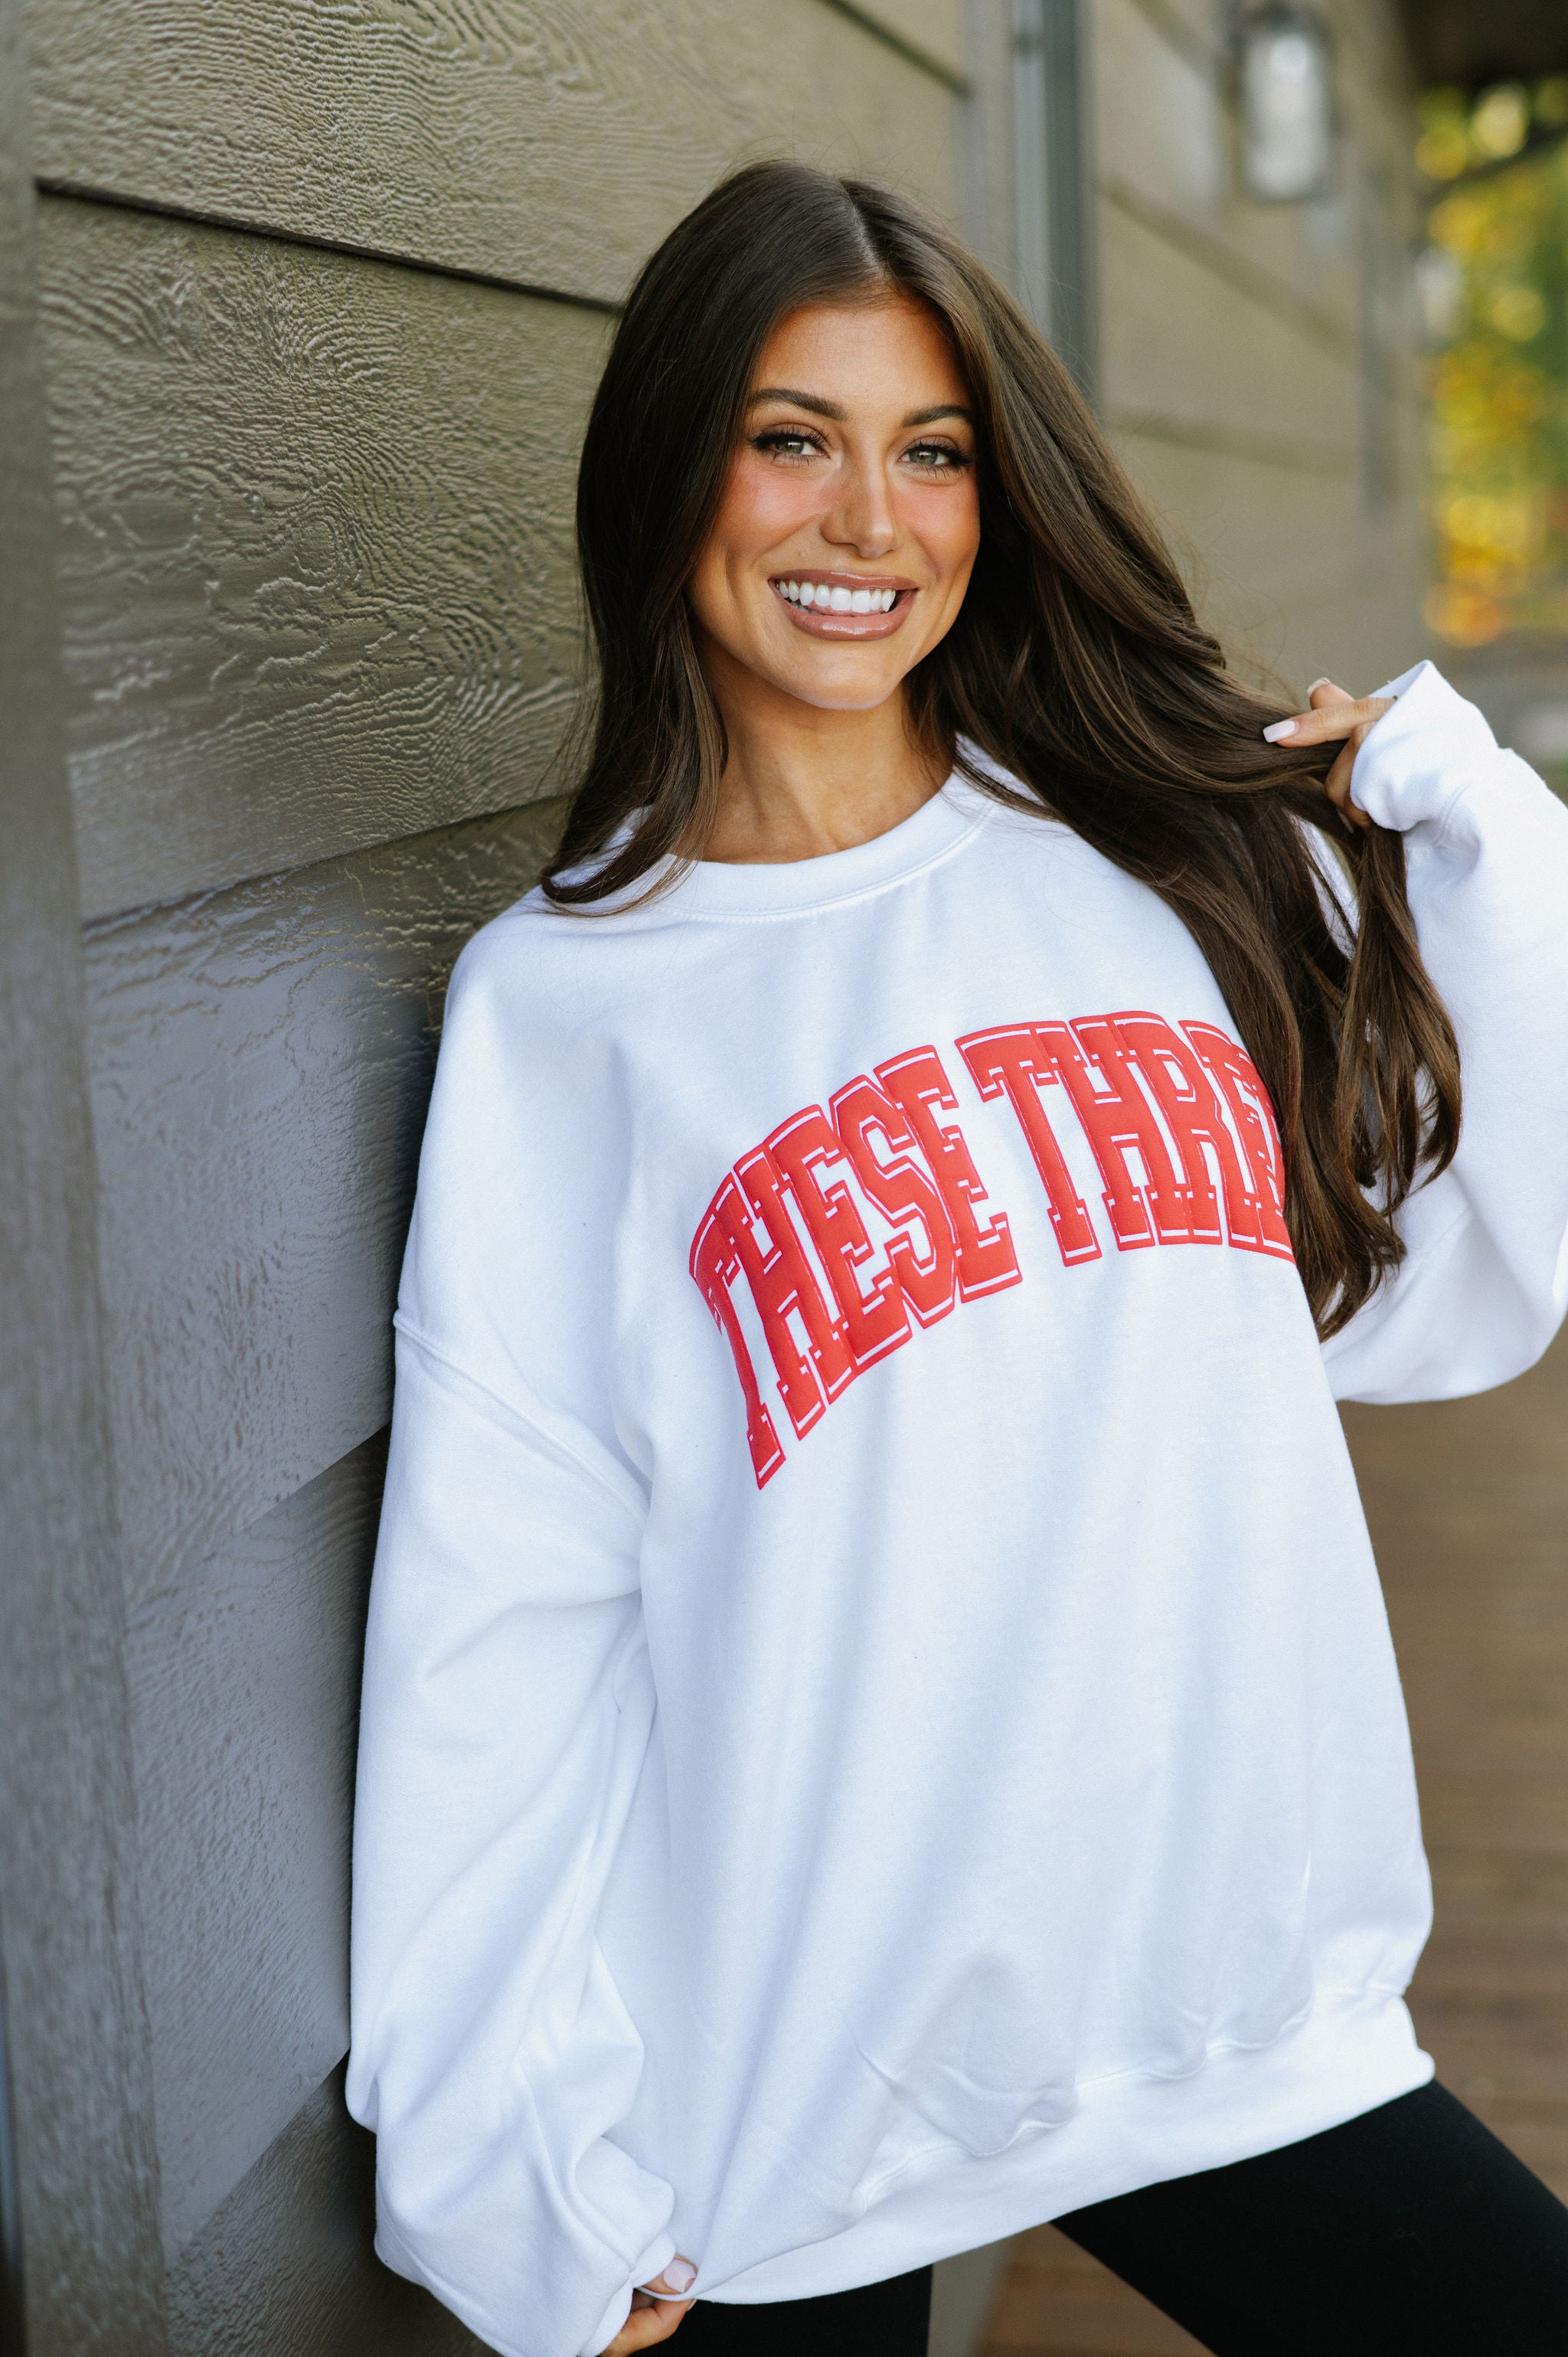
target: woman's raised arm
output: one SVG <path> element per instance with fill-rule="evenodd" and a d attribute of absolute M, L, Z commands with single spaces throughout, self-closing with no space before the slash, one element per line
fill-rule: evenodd
<path fill-rule="evenodd" d="M 1419 664 L 1380 693 L 1396 700 L 1364 735 L 1349 780 L 1350 800 L 1373 821 L 1403 834 L 1410 900 L 1423 961 L 1455 1025 L 1465 1094 L 1460 1146 L 1448 1170 L 1413 1193 L 1397 1218 L 1409 1256 L 1324 1352 L 1337 1396 L 1376 1403 L 1456 1396 L 1491 1387 L 1524 1372 L 1545 1350 L 1568 1308 L 1568 811 L 1516 754 L 1499 749 L 1482 714 L 1450 687 L 1430 662 Z M 1327 711 L 1304 718 L 1301 733 L 1334 726 Z"/>

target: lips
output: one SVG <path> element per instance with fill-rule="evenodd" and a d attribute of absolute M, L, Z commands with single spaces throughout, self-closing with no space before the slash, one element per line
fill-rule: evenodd
<path fill-rule="evenodd" d="M 797 626 L 818 637 L 883 637 L 900 626 L 914 599 L 917 586 L 903 577 L 800 571 L 773 576 L 770 586 Z"/>

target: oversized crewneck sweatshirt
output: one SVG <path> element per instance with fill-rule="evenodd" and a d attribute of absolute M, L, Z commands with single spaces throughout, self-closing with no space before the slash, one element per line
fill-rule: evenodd
<path fill-rule="evenodd" d="M 1273 2149 L 1403 2093 L 1431 2074 L 1402 2001 L 1430 1915 L 1402 1697 L 1336 1401 L 1450 1396 L 1506 1381 L 1540 1355 L 1563 1311 L 1568 1210 L 1568 813 L 1428 664 L 1416 668 L 1358 756 L 1354 798 L 1403 837 L 1421 951 L 1458 1031 L 1466 1100 L 1457 1158 L 1401 1211 L 1406 1261 L 1340 1336 L 1320 1347 L 1289 1249 L 1273 1110 L 1214 976 L 1177 917 L 1059 823 L 1008 810 L 957 780 L 877 840 L 798 865 L 698 865 L 651 904 L 570 917 L 531 896 L 468 945 L 452 986 L 397 1317 L 397 1405 L 368 1641 L 356 1847 L 351 2108 L 378 2136 L 379 2251 L 508 2357 L 600 2352 L 642 2282 L 680 2251 L 697 2263 L 696 2296 L 743 2304 L 821 2294 L 878 2279 L 1144 2184 Z"/>

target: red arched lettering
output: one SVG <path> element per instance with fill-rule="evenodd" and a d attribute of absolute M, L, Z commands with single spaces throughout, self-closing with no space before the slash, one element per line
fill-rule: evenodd
<path fill-rule="evenodd" d="M 1015 1025 L 966 1036 L 957 1042 L 983 1100 L 992 1101 L 1004 1091 L 1020 1123 L 1046 1190 L 1050 1218 L 1063 1262 L 1069 1266 L 1101 1256 L 1101 1249 L 1087 1207 L 1078 1192 L 1041 1102 L 1040 1088 L 1058 1080 L 1054 1060 L 1040 1051 L 1033 1025 Z"/>
<path fill-rule="evenodd" d="M 1112 1017 L 1133 1053 L 1187 1165 L 1188 1178 L 1197 1189 L 1198 1174 L 1206 1170 L 1205 1146 L 1211 1149 L 1219 1171 L 1228 1240 L 1240 1249 L 1262 1249 L 1262 1203 L 1225 1116 L 1222 1100 L 1212 1076 L 1188 1044 L 1162 1017 L 1132 1011 Z M 1207 1223 L 1197 1230 L 1202 1241 L 1219 1241 L 1217 1205 L 1212 1234 Z M 1201 1212 L 1207 1222 L 1207 1203 L 1195 1196 L 1195 1226 Z"/>
<path fill-rule="evenodd" d="M 901 1231 L 888 1244 L 888 1259 L 905 1302 L 921 1326 L 929 1326 L 952 1310 L 957 1296 L 957 1243 L 940 1192 L 917 1160 L 918 1150 L 913 1133 L 895 1101 L 864 1074 L 835 1092 L 829 1106 L 832 1123 L 865 1194 L 888 1222 Z M 873 1140 L 880 1133 L 892 1158 L 883 1161 Z M 924 1243 L 918 1253 L 908 1229 L 918 1222 Z"/>
<path fill-rule="evenodd" d="M 1256 1232 L 1249 1234 L 1234 1230 L 1231 1240 L 1240 1247 L 1294 1258 L 1284 1214 L 1284 1164 L 1272 1102 L 1263 1082 L 1247 1051 L 1217 1027 L 1198 1021 L 1184 1021 L 1182 1028 L 1207 1071 L 1218 1085 L 1232 1113 L 1251 1172 L 1250 1196 L 1257 1210 Z"/>
<path fill-rule="evenodd" d="M 1107 1019 L 1100 1017 L 1071 1025 L 1055 1020 L 1034 1026 L 1042 1053 L 1048 1056 L 1071 1101 L 1105 1183 L 1103 1197 L 1117 1245 L 1122 1251 L 1193 1239 L 1190 1194 L 1176 1169 L 1155 1115 Z M 1135 1180 L 1127 1158 L 1130 1152 L 1137 1152 L 1144 1177 Z"/>
<path fill-rule="evenodd" d="M 1182 1238 L 1161 1234 L 1161 1241 L 1192 1241 L 1219 1244 L 1223 1241 L 1219 1198 L 1203 1149 L 1204 1141 L 1211 1142 L 1230 1189 L 1241 1179 L 1240 1168 L 1212 1084 L 1186 1043 L 1160 1016 L 1135 1009 L 1073 1025 L 1076 1033 L 1106 1071 L 1115 1066 L 1118 1084 L 1126 1093 L 1137 1087 L 1132 1066 L 1141 1074 L 1160 1112 L 1179 1159 L 1178 1195 L 1185 1208 L 1188 1229 Z"/>
<path fill-rule="evenodd" d="M 987 1197 L 960 1128 L 940 1123 L 932 1107 L 956 1112 L 959 1104 L 934 1049 L 918 1048 L 875 1067 L 879 1080 L 903 1112 L 935 1179 L 956 1238 L 959 1297 L 968 1300 L 1020 1282 L 1020 1272 L 1005 1214 L 998 1212 L 982 1228 L 976 1221 L 974 1207 Z"/>
<path fill-rule="evenodd" d="M 746 1437 L 757 1485 L 760 1489 L 786 1461 L 777 1431 L 762 1399 L 745 1337 L 730 1297 L 730 1288 L 740 1274 L 740 1263 L 730 1237 L 728 1222 L 722 1223 L 716 1215 L 716 1197 L 694 1237 L 690 1261 L 691 1272 L 730 1346 L 746 1405 Z M 734 1179 L 727 1177 L 719 1195 L 735 1194 Z"/>
<path fill-rule="evenodd" d="M 832 1285 L 843 1319 L 848 1351 L 857 1374 L 910 1339 L 910 1329 L 895 1269 L 886 1266 L 867 1292 L 863 1291 L 858 1273 L 873 1257 L 874 1248 L 860 1212 L 843 1179 L 822 1180 L 822 1169 L 847 1159 L 845 1146 L 820 1107 L 812 1105 L 796 1114 L 766 1139 L 765 1149 L 788 1184 Z"/>
<path fill-rule="evenodd" d="M 820 1419 L 828 1400 L 837 1395 L 854 1377 L 842 1324 L 831 1315 L 785 1207 L 780 1178 L 760 1148 L 742 1159 L 717 1191 L 706 1217 L 723 1239 L 723 1264 L 743 1274 L 751 1291 L 777 1373 L 779 1390 L 796 1434 L 802 1436 Z M 757 1240 L 747 1203 L 761 1223 L 767 1245 Z"/>
<path fill-rule="evenodd" d="M 732 1235 L 740 1265 L 750 1286 L 778 1372 L 779 1391 L 797 1435 L 803 1436 L 820 1417 L 825 1406 L 854 1379 L 843 1326 L 824 1298 L 785 1204 L 781 1178 L 765 1150 L 758 1147 L 736 1163 L 734 1175 L 769 1243 L 766 1251 L 759 1245 L 753 1226 L 742 1213 Z M 717 1210 L 722 1220 L 725 1200 L 721 1192 Z"/>

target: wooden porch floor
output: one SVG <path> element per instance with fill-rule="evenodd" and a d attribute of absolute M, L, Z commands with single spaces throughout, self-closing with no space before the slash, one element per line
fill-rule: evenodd
<path fill-rule="evenodd" d="M 1417 2028 L 1444 2082 L 1568 2201 L 1568 1334 L 1536 1370 L 1515 1384 L 1467 1402 L 1347 1413 L 1346 1421 L 1378 1552 L 1410 1712 L 1436 1900 L 1436 1925 L 1411 1995 Z M 984 2357 L 1161 2357 L 1201 2346 L 1048 2227 L 1022 2237 L 990 2323 Z"/>

